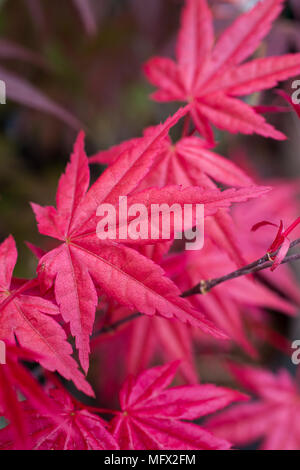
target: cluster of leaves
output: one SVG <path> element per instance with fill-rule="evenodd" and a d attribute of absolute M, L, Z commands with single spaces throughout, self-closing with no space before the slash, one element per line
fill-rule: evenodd
<path fill-rule="evenodd" d="M 238 18 L 215 42 L 212 14 L 206 0 L 186 0 L 182 14 L 175 61 L 168 58 L 154 57 L 144 67 L 145 75 L 158 89 L 152 97 L 159 101 L 178 101 L 188 103 L 162 124 L 146 129 L 143 135 L 89 157 L 85 153 L 84 133 L 80 131 L 69 163 L 59 182 L 55 207 L 32 204 L 40 233 L 55 240 L 55 247 L 46 252 L 35 246 L 29 245 L 38 260 L 37 277 L 31 281 L 13 277 L 18 252 L 12 235 L 0 245 L 0 337 L 7 345 L 7 364 L 0 366 L 0 412 L 9 422 L 0 432 L 0 448 L 51 449 L 223 449 L 264 436 L 267 448 L 299 448 L 297 429 L 290 439 L 275 434 L 273 430 L 289 426 L 290 414 L 298 399 L 296 388 L 284 373 L 275 378 L 270 374 L 242 369 L 240 374 L 262 399 L 258 404 L 239 405 L 200 426 L 190 422 L 220 410 L 234 402 L 249 399 L 244 394 L 217 385 L 199 384 L 192 344 L 225 352 L 234 343 L 252 357 L 257 355 L 257 340 L 267 341 L 283 350 L 286 346 L 285 338 L 273 331 L 266 309 L 276 309 L 288 315 L 295 315 L 300 296 L 288 268 L 264 274 L 266 282 L 250 278 L 232 279 L 230 289 L 219 286 L 206 296 L 187 298 L 181 294 L 199 282 L 235 270 L 266 251 L 277 252 L 274 267 L 278 267 L 290 246 L 287 237 L 297 227 L 296 186 L 275 182 L 261 184 L 254 173 L 245 170 L 216 152 L 213 125 L 230 133 L 255 134 L 283 141 L 286 136 L 268 123 L 262 115 L 268 108 L 255 109 L 239 97 L 272 88 L 279 82 L 300 73 L 300 53 L 244 61 L 253 54 L 282 10 L 284 0 L 264 0 Z M 205 249 L 189 255 L 180 248 L 170 255 L 178 225 L 172 219 L 169 240 L 147 238 L 99 240 L 97 234 L 99 204 L 112 204 L 117 210 L 122 196 L 127 196 L 129 204 L 143 204 L 147 209 L 153 204 L 205 204 Z M 54 372 L 92 398 L 94 391 L 87 379 L 91 352 L 95 354 L 100 346 L 105 352 L 102 359 L 106 392 L 112 394 L 120 387 L 120 411 L 90 407 L 78 402 L 61 384 Z M 19 361 L 35 361 L 44 372 L 45 382 L 43 388 Z M 124 386 L 118 383 L 122 376 L 115 377 L 117 357 L 115 339 L 127 351 L 123 356 Z M 291 224 L 285 231 L 281 222 L 276 238 L 266 218 L 278 219 L 278 210 L 284 219 Z M 109 165 L 90 187 L 90 164 Z M 183 125 L 182 137 L 176 142 L 171 141 L 170 131 L 182 121 Z M 254 236 L 243 221 L 246 202 L 248 223 L 263 229 Z M 181 378 L 188 383 L 167 389 L 173 380 L 178 366 Z M 159 348 L 165 361 L 164 365 L 147 369 L 156 359 Z M 113 324 L 126 325 L 112 336 Z M 100 418 L 99 414 L 115 415 L 111 421 Z M 134 322 L 125 324 L 137 312 L 141 313 Z M 236 225 L 245 227 L 237 237 Z M 84 2 L 76 1 L 77 6 L 83 9 Z M 72 356 L 78 351 L 79 364 Z M 282 210 L 273 201 L 278 197 Z M 26 398 L 20 402 L 18 391 Z"/>

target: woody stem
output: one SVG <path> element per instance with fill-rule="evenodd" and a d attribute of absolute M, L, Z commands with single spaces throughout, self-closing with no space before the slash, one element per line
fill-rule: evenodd
<path fill-rule="evenodd" d="M 194 295 L 205 294 L 218 285 L 222 283 L 245 275 L 252 274 L 271 267 L 273 263 L 270 258 L 275 256 L 279 250 L 271 254 L 267 254 L 261 258 L 243 267 L 223 276 L 209 280 L 203 280 L 190 289 L 182 293 L 180 297 L 186 298 Z M 109 325 L 103 327 L 98 331 L 93 334 L 93 339 L 103 334 L 113 332 L 118 328 L 123 325 L 143 315 L 139 311 L 128 316 Z M 282 260 L 281 264 L 285 264 L 293 261 L 300 260 L 300 253 L 295 253 L 297 254 L 288 255 Z M 292 248 L 300 244 L 300 238 L 291 243 L 290 248 Z"/>

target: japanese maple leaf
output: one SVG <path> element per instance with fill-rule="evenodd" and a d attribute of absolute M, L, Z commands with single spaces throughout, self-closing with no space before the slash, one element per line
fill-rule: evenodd
<path fill-rule="evenodd" d="M 46 413 L 54 419 L 57 410 L 52 401 L 46 396 L 45 396 L 41 387 L 38 383 L 22 365 L 17 361 L 24 360 L 31 362 L 39 360 L 39 357 L 31 351 L 6 343 L 6 359 L 5 364 L 0 364 L 0 415 L 4 416 L 10 423 L 10 431 L 16 445 L 20 449 L 29 449 L 27 420 L 24 411 L 17 394 L 21 392 L 26 399 L 30 401 L 32 407 L 33 407 L 41 413 Z"/>
<path fill-rule="evenodd" d="M 244 187 L 254 185 L 253 180 L 235 164 L 210 150 L 204 140 L 197 137 L 186 137 L 179 140 L 176 144 L 172 143 L 170 136 L 166 136 L 161 144 L 161 149 L 152 167 L 140 184 L 139 189 L 155 187 L 161 188 L 168 184 L 176 184 L 184 186 L 197 185 L 209 189 L 217 189 L 214 180 L 230 186 Z M 211 217 L 206 226 L 206 235 L 213 239 L 217 246 L 224 248 L 240 268 L 246 264 L 235 233 L 236 229 L 230 215 L 226 210 L 219 210 L 215 216 Z M 111 164 L 125 151 L 135 147 L 140 140 L 135 138 L 124 142 L 105 151 L 99 152 L 89 159 L 90 163 Z M 145 135 L 151 132 L 151 128 L 145 130 Z"/>
<path fill-rule="evenodd" d="M 214 37 L 212 15 L 206 0 L 187 0 L 182 15 L 181 26 L 176 49 L 176 62 L 168 58 L 154 57 L 144 67 L 145 74 L 151 83 L 159 88 L 152 98 L 158 101 L 186 101 L 192 104 L 190 113 L 199 132 L 210 142 L 214 141 L 211 123 L 219 128 L 233 133 L 256 134 L 281 140 L 286 137 L 275 129 L 249 105 L 236 97 L 247 95 L 274 87 L 278 82 L 300 73 L 300 54 L 292 54 L 275 57 L 260 58 L 243 63 L 257 48 L 262 40 L 268 33 L 273 22 L 281 12 L 284 0 L 262 0 L 250 11 L 240 16 L 220 37 L 214 45 Z"/>
<path fill-rule="evenodd" d="M 160 148 L 161 141 L 181 116 L 187 112 L 185 108 L 161 125 L 153 129 L 152 133 L 140 141 L 138 145 L 121 155 L 113 165 L 108 168 L 88 191 L 89 181 L 89 172 L 88 159 L 84 150 L 84 137 L 82 133 L 78 137 L 71 160 L 64 175 L 60 179 L 57 195 L 57 209 L 50 207 L 43 208 L 33 203 L 33 209 L 36 215 L 40 232 L 59 240 L 61 244 L 41 258 L 38 267 L 38 274 L 42 290 L 46 290 L 54 285 L 55 296 L 64 320 L 70 324 L 71 333 L 75 337 L 81 363 L 86 372 L 88 368 L 90 347 L 89 338 L 92 331 L 98 298 L 96 287 L 122 304 L 149 315 L 158 314 L 169 318 L 174 316 L 184 322 L 189 322 L 202 328 L 209 333 L 221 335 L 199 312 L 192 309 L 188 301 L 180 298 L 178 288 L 165 277 L 162 269 L 127 245 L 132 244 L 151 244 L 162 241 L 149 238 L 134 240 L 132 238 L 100 240 L 96 232 L 99 218 L 96 214 L 100 204 L 112 204 L 117 210 L 120 196 L 128 196 L 128 207 L 134 204 L 142 204 L 150 215 L 150 205 L 164 203 L 170 205 L 177 203 L 181 208 L 185 204 L 205 204 L 205 215 L 212 215 L 220 207 L 228 207 L 233 202 L 240 202 L 265 193 L 269 189 L 255 187 L 220 191 L 215 189 L 209 191 L 196 187 L 182 189 L 177 186 L 166 187 L 162 189 L 154 188 L 137 193 L 131 194 L 149 170 Z M 171 229 L 173 237 L 177 227 L 173 225 Z"/>
<path fill-rule="evenodd" d="M 72 380 L 78 388 L 89 395 L 93 395 L 93 391 L 78 368 L 76 361 L 71 357 L 72 347 L 67 341 L 66 335 L 62 327 L 52 316 L 59 315 L 59 310 L 56 304 L 28 290 L 36 281 L 26 283 L 17 289 L 12 281 L 12 276 L 17 258 L 17 252 L 14 240 L 11 236 L 0 245 L 0 338 L 12 344 L 17 340 L 22 347 L 27 348 L 39 355 L 39 361 L 42 366 L 51 371 L 57 371 L 68 380 Z"/>
<path fill-rule="evenodd" d="M 223 408 L 233 402 L 247 398 L 236 391 L 212 385 L 197 385 L 179 386 L 166 390 L 167 386 L 171 383 L 176 373 L 179 361 L 146 370 L 136 378 L 132 376 L 128 378 L 120 392 L 120 400 L 121 410 L 111 423 L 111 428 L 113 435 L 123 450 L 157 450 L 226 449 L 230 448 L 229 442 L 217 439 L 203 428 L 187 421 L 191 421 Z"/>
<path fill-rule="evenodd" d="M 165 362 L 180 360 L 179 371 L 183 378 L 189 383 L 194 383 L 198 382 L 198 377 L 195 364 L 193 350 L 193 340 L 190 327 L 175 320 L 166 319 L 159 317 L 152 318 L 145 316 L 141 316 L 133 321 L 125 324 L 123 329 L 119 331 L 114 347 L 118 349 L 123 359 L 125 354 L 125 364 L 124 373 L 135 375 L 148 367 L 158 353 L 164 358 Z M 168 243 L 163 246 L 162 244 L 143 247 L 139 250 L 146 256 L 160 264 L 170 278 L 174 277 L 174 270 L 177 274 L 185 269 L 184 257 L 178 256 L 170 256 L 163 261 L 163 256 L 169 249 Z M 115 306 L 111 308 L 106 316 L 106 324 L 108 325 L 127 317 L 133 312 L 124 307 Z M 107 348 L 107 343 L 113 341 L 111 334 L 98 336 L 93 343 L 94 347 Z M 109 371 L 115 376 L 116 370 L 110 367 L 110 360 L 109 354 L 105 354 L 102 360 L 102 367 Z M 126 376 L 119 379 L 123 381 Z"/>
<path fill-rule="evenodd" d="M 261 450 L 300 450 L 300 429 L 297 417 L 300 412 L 300 395 L 299 386 L 286 370 L 282 369 L 274 374 L 266 370 L 234 366 L 232 369 L 239 382 L 255 394 L 256 400 L 246 405 L 240 405 L 234 406 L 228 411 L 223 412 L 210 420 L 207 424 L 209 429 L 218 436 L 227 439 L 239 446 L 252 443 L 262 439 Z"/>
<path fill-rule="evenodd" d="M 227 159 L 212 151 L 203 139 L 196 137 L 184 137 L 174 144 L 169 136 L 166 136 L 161 145 L 161 149 L 156 159 L 155 163 L 141 183 L 140 188 L 159 187 L 163 187 L 167 185 L 180 184 L 187 187 L 193 185 L 207 187 L 212 187 L 210 179 L 220 182 L 228 186 L 244 187 L 254 185 L 253 181 L 236 165 Z M 99 152 L 89 158 L 90 163 L 110 164 L 118 158 L 125 150 L 133 147 L 138 143 L 139 139 L 131 139 L 111 148 L 106 151 Z M 145 137 L 151 131 L 151 127 L 144 132 Z"/>
<path fill-rule="evenodd" d="M 162 318 L 157 316 L 153 318 L 146 316 L 141 316 L 130 322 L 124 323 L 123 327 L 112 333 L 96 335 L 92 343 L 92 350 L 96 350 L 101 357 L 101 367 L 106 370 L 105 379 L 99 376 L 99 387 L 102 398 L 106 397 L 110 403 L 112 387 L 118 390 L 128 374 L 136 375 L 151 365 L 158 354 L 166 362 L 180 360 L 178 371 L 186 383 L 197 383 L 198 379 L 193 348 L 193 341 L 192 332 L 189 325 L 185 325 L 175 320 Z M 170 256 L 163 262 L 163 255 L 168 252 L 169 248 L 168 244 L 146 246 L 139 249 L 143 254 L 161 265 L 170 278 L 186 267 L 180 256 Z M 99 331 L 100 330 L 131 315 L 132 311 L 127 308 L 107 302 L 106 311 L 100 317 Z M 114 359 L 123 364 L 121 370 L 112 366 L 111 358 L 113 354 Z"/>
<path fill-rule="evenodd" d="M 22 404 L 23 411 L 27 420 L 28 434 L 32 450 L 118 450 L 118 446 L 114 438 L 107 430 L 107 423 L 99 417 L 91 412 L 83 405 L 73 398 L 64 390 L 61 388 L 50 389 L 49 393 L 50 397 L 44 393 L 46 400 L 51 402 L 56 406 L 59 423 L 55 422 L 50 414 L 46 412 L 40 413 L 26 402 Z M 0 431 L 0 449 L 7 450 L 15 449 L 15 444 L 12 438 L 12 428 L 8 426 Z"/>

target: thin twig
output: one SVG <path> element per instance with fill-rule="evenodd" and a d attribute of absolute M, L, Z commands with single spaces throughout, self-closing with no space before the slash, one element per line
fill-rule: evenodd
<path fill-rule="evenodd" d="M 189 290 L 184 292 L 181 297 L 189 297 L 193 295 L 200 294 L 205 294 L 209 292 L 212 288 L 222 283 L 245 275 L 252 274 L 271 267 L 274 263 L 268 259 L 261 259 L 259 264 L 257 264 L 254 266 L 249 265 L 242 268 L 226 275 L 221 277 L 206 281 L 202 281 Z M 283 264 L 294 261 L 300 259 L 300 253 L 288 256 L 286 256 L 283 260 L 281 264 Z"/>
<path fill-rule="evenodd" d="M 245 275 L 252 274 L 271 267 L 274 263 L 269 259 L 272 258 L 280 251 L 278 249 L 275 253 L 267 254 L 261 258 L 241 268 L 221 277 L 209 280 L 202 280 L 196 285 L 190 289 L 182 293 L 180 297 L 186 298 L 195 295 L 203 295 L 209 292 L 214 287 L 222 283 Z M 143 315 L 138 312 L 136 312 L 116 322 L 102 328 L 93 334 L 93 339 L 100 335 L 112 332 L 121 326 Z M 297 254 L 288 255 L 282 260 L 281 264 L 285 264 L 293 261 L 300 260 L 300 253 L 295 253 Z M 300 238 L 291 243 L 290 248 L 292 248 L 300 244 Z"/>
<path fill-rule="evenodd" d="M 138 312 L 136 312 L 115 322 L 110 325 L 105 326 L 103 327 L 92 335 L 92 339 L 94 339 L 100 335 L 109 333 L 114 331 L 124 324 L 125 324 L 141 316 L 142 314 Z"/>
<path fill-rule="evenodd" d="M 37 278 L 26 281 L 19 288 L 14 291 L 3 300 L 0 304 L 0 309 L 1 311 L 11 302 L 19 295 L 26 291 L 35 287 L 38 285 L 38 280 Z"/>

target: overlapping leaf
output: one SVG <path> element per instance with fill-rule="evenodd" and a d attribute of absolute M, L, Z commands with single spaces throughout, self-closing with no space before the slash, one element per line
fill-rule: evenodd
<path fill-rule="evenodd" d="M 173 184 L 180 184 L 184 186 L 201 186 L 205 187 L 210 186 L 210 182 L 209 178 L 222 183 L 228 186 L 239 187 L 249 186 L 253 185 L 253 181 L 241 170 L 234 163 L 209 149 L 206 142 L 202 139 L 197 137 L 186 137 L 181 139 L 174 145 L 168 135 L 161 144 L 161 151 L 157 157 L 155 163 L 143 181 L 141 187 L 145 188 L 154 187 L 162 187 Z M 90 163 L 111 164 L 127 149 L 133 147 L 138 143 L 138 139 L 131 139 L 111 148 L 110 150 L 99 152 L 90 158 Z M 146 129 L 145 135 L 152 130 Z"/>
<path fill-rule="evenodd" d="M 275 57 L 261 58 L 242 64 L 245 60 L 254 53 L 263 38 L 268 34 L 273 22 L 281 12 L 284 0 L 265 0 L 258 2 L 252 10 L 241 15 L 220 37 L 214 45 L 212 16 L 206 0 L 187 0 L 181 18 L 181 28 L 177 42 L 176 61 L 159 57 L 152 58 L 143 68 L 150 82 L 159 88 L 153 96 L 157 101 L 187 101 L 192 104 L 191 115 L 198 130 L 208 141 L 213 142 L 211 123 L 219 128 L 233 133 L 256 134 L 281 140 L 286 137 L 275 129 L 259 114 L 250 106 L 236 97 L 271 88 L 279 82 L 300 73 L 300 54 L 292 54 Z"/>
<path fill-rule="evenodd" d="M 66 335 L 62 327 L 52 316 L 59 315 L 59 310 L 56 304 L 43 298 L 39 295 L 29 292 L 30 283 L 24 284 L 18 289 L 12 285 L 12 276 L 17 257 L 16 245 L 13 238 L 10 237 L 0 245 L 0 338 L 12 344 L 17 340 L 22 347 L 27 348 L 39 355 L 39 361 L 42 366 L 52 371 L 57 371 L 68 380 L 73 380 L 77 387 L 89 395 L 93 395 L 93 391 L 78 368 L 76 361 L 71 357 L 72 347 L 67 341 Z"/>
<path fill-rule="evenodd" d="M 70 324 L 71 332 L 75 338 L 83 369 L 88 370 L 89 340 L 93 327 L 95 311 L 98 300 L 95 285 L 120 303 L 149 315 L 159 314 L 168 318 L 173 317 L 200 327 L 212 334 L 219 334 L 209 322 L 198 312 L 192 309 L 188 301 L 180 298 L 178 288 L 165 277 L 161 268 L 124 244 L 137 243 L 129 238 L 122 240 L 99 240 L 96 231 L 98 221 L 97 210 L 100 204 L 111 204 L 118 207 L 120 197 L 128 195 L 128 207 L 135 203 L 143 204 L 147 209 L 152 203 L 179 204 L 205 204 L 206 215 L 212 215 L 221 207 L 227 207 L 233 202 L 243 201 L 263 194 L 267 188 L 243 188 L 239 190 L 230 189 L 226 191 L 212 190 L 207 191 L 197 187 L 182 189 L 178 187 L 166 187 L 160 190 L 152 189 L 131 195 L 151 167 L 160 149 L 161 143 L 168 131 L 187 110 L 186 108 L 155 129 L 135 146 L 121 155 L 114 164 L 105 171 L 87 193 L 89 178 L 88 160 L 84 151 L 83 133 L 78 138 L 71 161 L 60 181 L 57 194 L 57 209 L 50 207 L 43 208 L 34 204 L 33 208 L 37 218 L 40 232 L 62 241 L 58 247 L 45 255 L 39 262 L 38 273 L 42 288 L 46 290 L 55 284 L 55 296 L 64 320 Z M 139 240 L 143 244 L 154 244 L 151 238 Z"/>
<path fill-rule="evenodd" d="M 200 426 L 187 422 L 219 410 L 236 401 L 245 399 L 245 396 L 232 390 L 212 385 L 193 385 L 176 387 L 166 390 L 175 376 L 178 362 L 146 370 L 136 378 L 130 376 L 120 392 L 120 399 L 121 411 L 111 424 L 112 433 L 123 450 L 187 450 L 198 449 L 202 450 L 215 449 L 226 449 L 230 448 L 229 442 L 217 439 Z"/>
<path fill-rule="evenodd" d="M 74 399 L 66 392 L 60 388 L 58 389 L 50 389 L 49 393 L 50 397 L 44 393 L 44 399 L 48 402 L 52 403 L 56 408 L 57 417 L 60 418 L 58 422 L 54 420 L 50 413 L 45 410 L 41 413 L 27 403 L 22 403 L 22 410 L 27 419 L 28 431 L 28 437 L 31 443 L 31 450 L 118 450 L 118 445 L 107 429 L 107 423 L 86 408 Z M 16 448 L 15 442 L 12 438 L 12 431 L 11 426 L 8 426 L 0 431 L 0 449 L 7 450 L 11 450 Z"/>
<path fill-rule="evenodd" d="M 233 371 L 238 379 L 246 388 L 255 393 L 258 399 L 254 402 L 236 406 L 210 420 L 208 427 L 219 436 L 230 440 L 237 445 L 243 445 L 263 440 L 261 448 L 265 450 L 300 450 L 300 430 L 298 421 L 296 417 L 300 411 L 299 391 L 297 385 L 287 371 L 283 369 L 275 374 L 268 371 L 246 367 L 238 367 L 234 366 Z"/>
<path fill-rule="evenodd" d="M 30 443 L 28 437 L 28 425 L 27 418 L 17 393 L 22 392 L 23 396 L 30 401 L 31 407 L 37 412 L 48 415 L 58 423 L 56 419 L 57 409 L 55 405 L 43 392 L 39 384 L 22 365 L 18 362 L 19 360 L 36 361 L 40 359 L 36 354 L 23 348 L 18 348 L 6 342 L 6 363 L 0 365 L 0 415 L 4 416 L 9 422 L 10 435 L 14 440 L 14 445 L 19 449 L 26 449 L 30 448 Z M 0 449 L 2 444 L 0 437 Z M 1 432 L 7 433 L 6 429 Z"/>
<path fill-rule="evenodd" d="M 188 137 L 180 139 L 176 144 L 172 144 L 171 138 L 168 136 L 162 141 L 161 150 L 148 174 L 141 182 L 139 189 L 155 187 L 161 188 L 169 184 L 179 184 L 185 187 L 196 185 L 208 189 L 216 189 L 215 180 L 229 186 L 240 187 L 254 186 L 253 180 L 236 165 L 223 157 L 211 151 L 202 139 L 195 137 Z M 239 268 L 246 263 L 240 248 L 235 232 L 235 227 L 230 215 L 225 210 L 219 210 L 215 216 L 210 218 L 206 225 L 206 235 L 213 239 L 217 246 L 222 247 L 236 263 Z M 140 140 L 132 139 L 110 149 L 98 153 L 90 158 L 90 163 L 111 164 L 127 149 L 133 148 Z M 145 135 L 151 132 L 151 128 L 145 131 Z"/>

